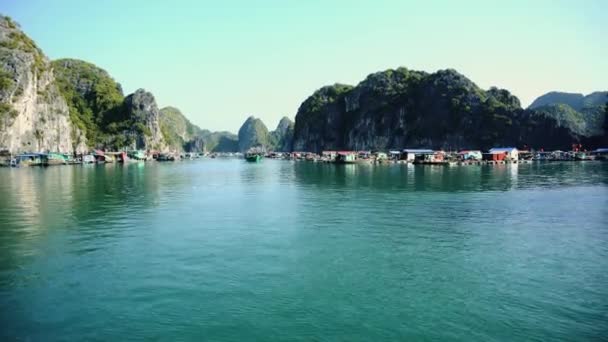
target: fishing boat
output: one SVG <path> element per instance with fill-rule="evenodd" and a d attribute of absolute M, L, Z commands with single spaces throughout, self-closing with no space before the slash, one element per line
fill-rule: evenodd
<path fill-rule="evenodd" d="M 138 150 L 133 150 L 135 151 L 130 151 L 127 153 L 128 157 L 134 160 L 143 161 L 144 161 L 148 158 L 147 157 L 144 151 Z"/>
<path fill-rule="evenodd" d="M 246 161 L 249 162 L 259 162 L 263 159 L 263 155 L 259 153 L 253 152 L 249 153 L 248 152 L 245 156 Z"/>
<path fill-rule="evenodd" d="M 106 158 L 107 156 L 111 156 L 113 158 L 114 162 L 120 163 L 124 163 L 128 161 L 129 159 L 126 152 L 120 151 L 122 152 L 106 152 L 105 154 Z"/>
<path fill-rule="evenodd" d="M 167 153 L 160 153 L 157 158 L 156 160 L 159 161 L 175 161 L 176 159 L 175 155 Z"/>
<path fill-rule="evenodd" d="M 265 152 L 264 148 L 262 147 L 253 147 L 248 150 L 244 157 L 247 162 L 259 162 L 264 158 Z"/>
<path fill-rule="evenodd" d="M 49 154 L 45 154 L 41 155 L 42 161 L 42 165 L 46 166 L 61 165 L 65 165 L 67 162 L 66 158 L 64 155 L 57 153 L 47 153 Z"/>
<path fill-rule="evenodd" d="M 594 159 L 589 155 L 584 152 L 576 152 L 574 155 L 574 160 L 579 161 L 586 161 Z"/>

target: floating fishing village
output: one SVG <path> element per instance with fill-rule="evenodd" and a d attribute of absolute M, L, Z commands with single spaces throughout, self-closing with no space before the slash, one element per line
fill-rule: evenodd
<path fill-rule="evenodd" d="M 214 153 L 205 152 L 201 153 L 162 153 L 155 151 L 143 151 L 139 150 L 115 152 L 96 150 L 89 154 L 73 155 L 61 153 L 25 153 L 14 155 L 6 150 L 0 151 L 0 166 L 7 167 L 53 166 L 58 165 L 101 164 L 139 162 L 169 162 L 193 160 L 204 158 L 234 158 L 243 159 L 248 162 L 261 162 L 264 158 L 282 160 L 302 161 L 341 164 L 398 164 L 437 165 L 453 166 L 458 165 L 488 165 L 541 162 L 594 161 L 608 161 L 608 148 L 601 148 L 590 151 L 581 150 L 575 145 L 572 151 L 544 151 L 520 150 L 514 147 L 497 147 L 484 152 L 477 150 L 447 151 L 427 149 L 412 149 L 390 150 L 385 152 L 377 151 L 324 151 L 319 154 L 310 152 L 266 152 L 259 148 L 253 149 L 245 153 L 236 152 Z"/>

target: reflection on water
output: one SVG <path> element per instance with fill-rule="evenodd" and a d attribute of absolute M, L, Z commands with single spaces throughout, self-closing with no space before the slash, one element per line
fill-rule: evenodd
<path fill-rule="evenodd" d="M 406 165 L 340 165 L 305 163 L 295 163 L 294 167 L 297 181 L 321 187 L 363 187 L 381 190 L 394 189 L 412 191 L 505 191 L 517 189 L 546 187 L 551 188 L 566 186 L 574 186 L 604 184 L 608 184 L 608 178 L 606 174 L 608 167 L 607 163 L 562 163 L 528 164 L 518 165 L 514 164 L 486 166 L 474 166 L 452 167 L 429 165 L 422 166 Z"/>
<path fill-rule="evenodd" d="M 603 338 L 608 294 L 608 163 L 561 163 L 452 167 L 397 165 L 339 165 L 267 160 L 256 165 L 239 160 L 203 160 L 190 162 L 10 169 L 0 169 L 0 339 L 5 340 L 121 340 L 127 337 L 146 340 L 322 340 L 563 340 Z"/>

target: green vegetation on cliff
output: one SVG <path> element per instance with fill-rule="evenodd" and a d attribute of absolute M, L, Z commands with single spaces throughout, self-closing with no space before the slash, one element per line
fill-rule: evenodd
<path fill-rule="evenodd" d="M 537 98 L 528 108 L 528 110 L 534 110 L 554 119 L 562 126 L 567 127 L 578 134 L 588 136 L 601 135 L 605 118 L 604 106 L 608 92 L 596 92 L 586 95 L 576 93 L 554 92 L 550 92 Z"/>
<path fill-rule="evenodd" d="M 35 43 L 35 42 L 19 29 L 19 27 L 9 16 L 3 16 L 2 18 L 6 23 L 10 32 L 8 35 L 8 39 L 0 41 L 0 47 L 2 47 L 13 50 L 19 50 L 32 55 L 34 58 L 34 62 L 32 71 L 37 73 L 39 77 L 45 69 L 44 55 L 39 47 Z"/>
<path fill-rule="evenodd" d="M 9 89 L 13 86 L 14 82 L 11 75 L 7 72 L 1 69 L 0 70 L 0 93 Z"/>
<path fill-rule="evenodd" d="M 281 152 L 291 151 L 293 138 L 294 122 L 287 117 L 283 117 L 279 122 L 276 129 L 270 133 L 269 137 L 269 141 L 270 149 L 274 151 Z"/>
<path fill-rule="evenodd" d="M 382 149 L 410 147 L 425 147 L 451 149 L 474 148 L 486 149 L 496 145 L 537 146 L 561 148 L 588 138 L 598 133 L 591 122 L 604 122 L 596 110 L 578 113 L 560 105 L 525 111 L 517 98 L 504 89 L 492 88 L 488 90 L 481 89 L 466 77 L 451 69 L 430 73 L 399 68 L 372 74 L 356 86 L 337 85 L 322 87 L 303 102 L 298 111 L 294 130 L 293 149 L 319 151 L 326 149 Z"/>
<path fill-rule="evenodd" d="M 534 111 L 539 114 L 555 119 L 558 126 L 567 128 L 578 134 L 585 134 L 586 130 L 586 124 L 585 119 L 582 113 L 578 112 L 570 106 L 566 104 L 551 104 L 535 108 Z"/>
<path fill-rule="evenodd" d="M 202 130 L 201 137 L 205 143 L 206 150 L 210 152 L 237 152 L 239 149 L 239 143 L 238 136 L 233 133 L 228 132 L 224 131 L 216 132 L 212 132 L 208 130 Z"/>
<path fill-rule="evenodd" d="M 244 152 L 253 147 L 261 147 L 266 149 L 270 148 L 270 141 L 269 132 L 266 126 L 260 119 L 249 116 L 239 130 L 238 137 L 239 151 Z"/>
<path fill-rule="evenodd" d="M 166 107 L 161 109 L 160 124 L 162 134 L 166 144 L 172 148 L 179 151 L 184 150 L 190 141 L 201 134 L 201 129 L 197 126 L 193 124 L 182 114 L 180 110 L 174 107 Z"/>
<path fill-rule="evenodd" d="M 52 62 L 58 88 L 68 104 L 71 121 L 85 133 L 88 145 L 93 147 L 107 142 L 108 136 L 130 128 L 132 123 L 128 120 L 122 108 L 124 97 L 120 84 L 113 80 L 106 71 L 90 63 L 72 59 L 60 59 Z M 119 139 L 118 144 L 128 144 L 129 141 Z"/>
<path fill-rule="evenodd" d="M 0 105 L 0 128 L 3 128 L 5 119 L 11 118 L 11 119 L 16 117 L 18 113 L 10 104 L 1 102 Z M 0 93 L 7 91 L 13 87 L 14 82 L 10 74 L 4 70 L 0 69 Z"/>

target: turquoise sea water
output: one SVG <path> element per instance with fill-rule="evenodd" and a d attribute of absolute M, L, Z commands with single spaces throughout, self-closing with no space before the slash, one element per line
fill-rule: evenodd
<path fill-rule="evenodd" d="M 335 165 L 267 160 L 256 165 L 237 160 L 205 160 L 190 162 L 10 169 L 0 169 L 0 340 L 58 341 L 63 340 L 214 340 L 223 341 L 284 340 L 318 341 L 433 340 L 488 341 L 539 340 L 599 340 L 608 336 L 608 163 L 566 163 L 464 167 Z"/>

